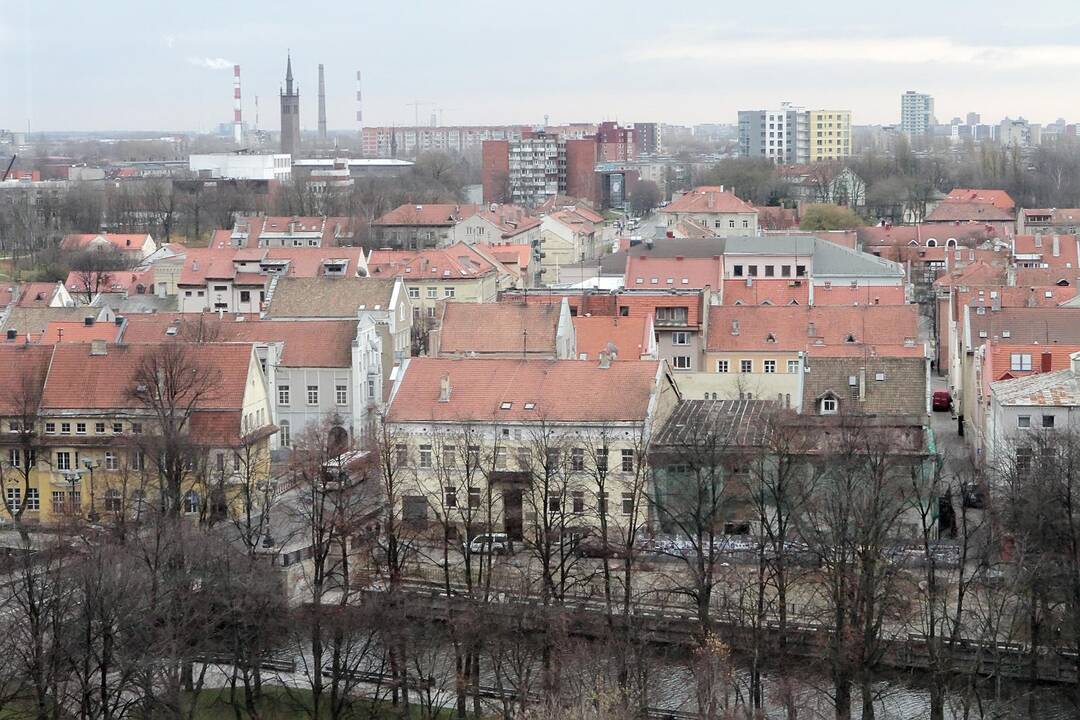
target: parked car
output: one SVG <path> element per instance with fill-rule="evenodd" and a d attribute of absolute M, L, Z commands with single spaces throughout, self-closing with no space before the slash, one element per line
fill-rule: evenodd
<path fill-rule="evenodd" d="M 467 544 L 466 549 L 470 554 L 511 554 L 514 552 L 513 543 L 505 533 L 491 533 L 487 534 L 479 534 L 473 537 Z"/>
<path fill-rule="evenodd" d="M 934 411 L 947 411 L 951 409 L 952 405 L 952 398 L 950 392 L 947 390 L 939 390 L 933 392 L 932 401 L 932 407 Z"/>

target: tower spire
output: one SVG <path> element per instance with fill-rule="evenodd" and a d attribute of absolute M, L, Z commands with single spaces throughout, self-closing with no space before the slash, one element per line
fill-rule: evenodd
<path fill-rule="evenodd" d="M 286 94 L 292 94 L 293 90 L 293 77 L 291 63 L 291 51 L 289 51 L 287 55 L 286 85 Z"/>

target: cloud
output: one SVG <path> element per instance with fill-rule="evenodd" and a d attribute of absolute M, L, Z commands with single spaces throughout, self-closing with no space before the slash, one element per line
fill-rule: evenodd
<path fill-rule="evenodd" d="M 1080 65 L 1080 46 L 1063 44 L 1018 46 L 965 44 L 946 37 L 907 37 L 818 38 L 770 36 L 758 38 L 726 40 L 721 38 L 700 38 L 669 43 L 660 43 L 644 51 L 634 51 L 633 58 L 640 61 L 704 61 L 721 62 L 727 65 L 762 65 L 817 62 L 822 63 L 848 62 L 901 65 L 924 64 L 965 65 L 1001 69 Z"/>
<path fill-rule="evenodd" d="M 168 49 L 173 49 L 175 45 L 176 36 L 170 35 L 165 35 L 161 38 L 163 42 Z"/>
<path fill-rule="evenodd" d="M 189 57 L 187 59 L 188 63 L 196 66 L 212 70 L 222 70 L 231 69 L 235 63 L 233 61 L 223 58 Z"/>

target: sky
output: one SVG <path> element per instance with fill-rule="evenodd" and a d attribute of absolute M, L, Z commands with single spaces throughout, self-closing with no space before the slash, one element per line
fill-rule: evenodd
<path fill-rule="evenodd" d="M 811 108 L 852 109 L 855 124 L 896 123 L 899 118 L 899 95 L 909 89 L 933 94 L 941 123 L 975 110 L 986 123 L 1021 115 L 1036 123 L 1080 119 L 1074 87 L 1080 66 L 1080 23 L 1072 0 L 1041 0 L 1036 14 L 1003 0 L 887 3 L 858 0 L 731 2 L 716 0 L 589 2 L 501 0 L 325 0 L 311 1 L 131 0 L 0 0 L 0 128 L 15 130 L 210 130 L 232 118 L 232 64 L 241 64 L 244 120 L 253 124 L 259 96 L 259 129 L 278 130 L 278 95 L 289 51 L 301 93 L 301 125 L 308 130 L 317 126 L 317 64 L 325 64 L 329 128 L 356 129 L 356 70 L 363 71 L 364 125 L 412 124 L 418 113 L 408 103 L 421 102 L 420 121 L 428 125 L 433 108 L 441 108 L 442 124 L 533 124 L 617 120 L 621 122 L 735 123 L 738 109 L 760 109 L 788 101 Z"/>

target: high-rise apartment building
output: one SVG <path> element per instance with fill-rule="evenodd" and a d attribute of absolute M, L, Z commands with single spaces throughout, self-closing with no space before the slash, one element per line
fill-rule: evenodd
<path fill-rule="evenodd" d="M 844 159 L 851 155 L 851 112 L 847 110 L 810 110 L 808 114 L 809 138 L 809 162 Z"/>
<path fill-rule="evenodd" d="M 812 161 L 845 158 L 851 155 L 851 112 L 847 110 L 810 110 L 784 102 L 777 110 L 751 110 L 738 112 L 740 155 L 744 157 L 765 157 L 778 164 L 804 164 Z"/>
<path fill-rule="evenodd" d="M 935 124 L 934 111 L 934 100 L 930 95 L 909 90 L 901 96 L 901 129 L 904 134 L 910 137 L 929 135 L 931 127 Z"/>

